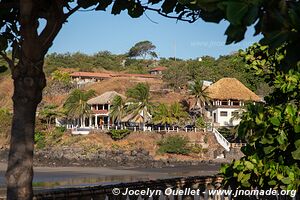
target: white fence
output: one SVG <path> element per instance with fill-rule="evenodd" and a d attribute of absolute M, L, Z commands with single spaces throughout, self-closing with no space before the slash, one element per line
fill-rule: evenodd
<path fill-rule="evenodd" d="M 216 139 L 220 145 L 224 148 L 225 148 L 226 151 L 230 151 L 231 144 L 229 144 L 231 143 L 227 141 L 222 134 L 217 131 L 217 129 L 213 128 L 213 132 L 216 138 Z"/>

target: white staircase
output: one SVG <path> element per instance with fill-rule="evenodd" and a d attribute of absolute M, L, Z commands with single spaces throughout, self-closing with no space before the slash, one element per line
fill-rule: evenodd
<path fill-rule="evenodd" d="M 216 139 L 221 146 L 227 151 L 230 151 L 230 142 L 229 142 L 224 138 L 222 134 L 217 131 L 217 129 L 213 128 L 212 132 L 213 132 L 216 138 Z"/>

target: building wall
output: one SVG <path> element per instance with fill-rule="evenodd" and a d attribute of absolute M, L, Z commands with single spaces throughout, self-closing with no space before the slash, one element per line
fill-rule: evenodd
<path fill-rule="evenodd" d="M 213 121 L 220 124 L 220 126 L 235 126 L 239 124 L 241 120 L 232 120 L 233 114 L 232 112 L 239 112 L 240 110 L 236 108 L 216 108 L 212 113 L 212 119 L 214 120 L 214 112 L 216 115 L 216 120 L 217 121 Z M 227 116 L 221 116 L 222 114 L 222 112 L 227 112 Z"/>

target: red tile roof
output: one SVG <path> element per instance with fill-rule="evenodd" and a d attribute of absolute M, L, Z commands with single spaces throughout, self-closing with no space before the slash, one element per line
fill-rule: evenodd
<path fill-rule="evenodd" d="M 114 77 L 134 77 L 149 78 L 155 78 L 157 77 L 149 74 L 111 74 L 113 78 Z"/>
<path fill-rule="evenodd" d="M 148 71 L 163 71 L 168 69 L 165 67 L 160 66 L 160 67 L 153 68 Z"/>
<path fill-rule="evenodd" d="M 73 72 L 73 73 L 69 75 L 72 77 L 84 77 L 99 78 L 103 78 L 120 77 L 133 77 L 150 78 L 156 78 L 158 77 L 148 74 L 130 74 L 112 73 L 108 73 L 90 72 Z"/>
<path fill-rule="evenodd" d="M 108 110 L 92 110 L 92 113 L 95 114 L 108 114 Z"/>
<path fill-rule="evenodd" d="M 110 78 L 111 76 L 111 74 L 105 73 L 88 72 L 87 72 L 73 72 L 73 73 L 69 75 L 72 77 L 90 77 L 105 78 Z"/>

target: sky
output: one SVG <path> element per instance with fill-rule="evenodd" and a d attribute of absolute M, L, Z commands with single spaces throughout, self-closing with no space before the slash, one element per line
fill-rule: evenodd
<path fill-rule="evenodd" d="M 252 28 L 248 30 L 244 40 L 237 44 L 229 45 L 225 45 L 226 37 L 224 33 L 228 25 L 227 21 L 223 21 L 219 24 L 209 23 L 199 20 L 192 24 L 187 22 L 177 21 L 173 19 L 166 18 L 150 11 L 146 12 L 148 18 L 144 15 L 139 18 L 134 19 L 127 15 L 126 10 L 119 15 L 113 15 L 109 12 L 97 11 L 81 12 L 76 13 L 70 17 L 67 23 L 65 23 L 49 52 L 66 53 L 82 52 L 90 55 L 100 51 L 107 50 L 115 54 L 121 54 L 127 52 L 136 43 L 140 41 L 147 40 L 151 41 L 156 47 L 156 51 L 159 57 L 174 57 L 184 59 L 196 58 L 207 55 L 212 56 L 217 58 L 221 55 L 226 55 L 236 51 L 242 49 L 259 40 L 262 36 L 253 37 L 254 30 Z"/>

